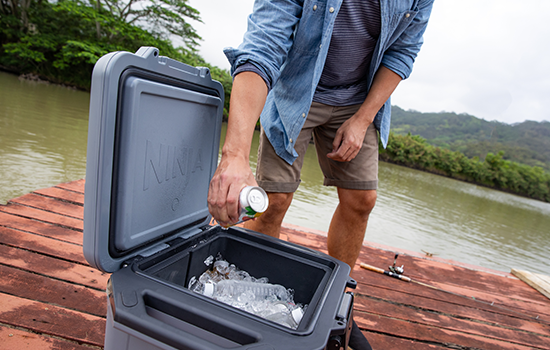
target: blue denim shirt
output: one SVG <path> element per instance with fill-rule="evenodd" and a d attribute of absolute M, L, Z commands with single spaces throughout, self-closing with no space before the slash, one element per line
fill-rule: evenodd
<path fill-rule="evenodd" d="M 290 164 L 298 157 L 293 145 L 300 132 L 310 107 L 314 93 L 322 72 L 329 46 L 335 19 L 343 0 L 256 0 L 253 11 L 248 20 L 248 29 L 244 36 L 243 43 L 237 48 L 226 48 L 224 51 L 231 65 L 232 74 L 239 65 L 248 62 L 253 64 L 270 79 L 272 88 L 269 93 L 261 117 L 261 122 L 267 136 L 278 155 Z M 381 31 L 373 56 L 367 79 L 369 88 L 376 72 L 381 64 L 390 69 L 405 79 L 410 75 L 417 54 L 423 42 L 422 36 L 426 28 L 434 0 L 380 0 L 381 16 Z M 390 98 L 375 116 L 374 124 L 379 131 L 383 146 L 386 147 L 390 128 Z"/>

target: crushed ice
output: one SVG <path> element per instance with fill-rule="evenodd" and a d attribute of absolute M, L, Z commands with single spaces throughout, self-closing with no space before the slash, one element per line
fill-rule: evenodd
<path fill-rule="evenodd" d="M 270 284 L 267 277 L 256 278 L 226 261 L 218 254 L 216 258 L 209 256 L 204 262 L 206 266 L 213 266 L 196 279 L 194 275 L 189 281 L 188 288 L 193 291 L 253 314 L 293 329 L 297 328 L 303 316 L 306 307 L 295 303 L 293 299 L 293 290 L 277 284 Z"/>

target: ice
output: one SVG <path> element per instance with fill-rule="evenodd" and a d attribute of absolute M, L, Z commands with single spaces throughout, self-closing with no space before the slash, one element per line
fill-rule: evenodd
<path fill-rule="evenodd" d="M 253 314 L 290 328 L 296 329 L 301 321 L 306 306 L 294 303 L 293 296 L 293 290 L 277 284 L 270 284 L 267 277 L 255 278 L 245 271 L 224 260 L 219 253 L 216 257 L 210 256 L 203 262 L 212 268 L 200 275 L 198 279 L 194 276 L 189 280 L 188 289 Z"/>

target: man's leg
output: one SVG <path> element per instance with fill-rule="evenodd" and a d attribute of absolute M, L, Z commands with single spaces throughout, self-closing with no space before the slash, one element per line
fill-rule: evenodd
<path fill-rule="evenodd" d="M 336 209 L 329 227 L 328 238 L 328 250 L 330 255 L 346 263 L 353 269 L 361 249 L 366 229 L 369 216 L 375 204 L 377 195 L 376 190 L 355 190 L 338 188 L 339 204 Z"/>
<path fill-rule="evenodd" d="M 280 230 L 284 217 L 291 203 L 293 197 L 293 193 L 278 193 L 268 192 L 269 204 L 268 209 L 259 217 L 254 220 L 245 222 L 244 227 L 279 239 Z"/>

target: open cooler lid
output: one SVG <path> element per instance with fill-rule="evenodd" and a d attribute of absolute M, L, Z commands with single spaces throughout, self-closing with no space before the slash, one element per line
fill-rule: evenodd
<path fill-rule="evenodd" d="M 209 184 L 217 165 L 224 99 L 223 88 L 219 82 L 213 81 L 207 68 L 196 68 L 159 55 L 159 50 L 152 47 L 142 47 L 134 54 L 127 52 L 113 52 L 102 57 L 96 64 L 93 71 L 90 105 L 84 211 L 84 256 L 89 263 L 101 270 L 111 272 L 118 270 L 124 261 L 138 255 L 146 256 L 167 246 L 166 242 L 178 236 L 186 238 L 200 232 L 199 228 L 211 222 L 207 202 Z"/>

